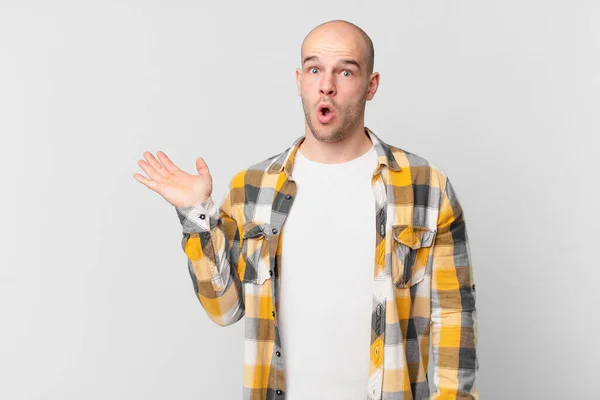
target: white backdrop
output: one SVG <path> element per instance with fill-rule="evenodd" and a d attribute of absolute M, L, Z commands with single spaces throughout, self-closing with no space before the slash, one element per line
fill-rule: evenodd
<path fill-rule="evenodd" d="M 466 213 L 478 295 L 480 372 L 477 381 L 483 399 L 537 399 L 596 398 L 600 351 L 597 346 L 599 290 L 598 231 L 598 136 L 600 132 L 600 7 L 598 1 L 373 1 L 281 2 L 135 1 L 0 1 L 0 191 L 0 399 L 237 399 L 242 395 L 243 321 L 224 329 L 209 321 L 195 296 L 180 241 L 181 229 L 173 207 L 133 178 L 144 151 L 165 151 L 181 168 L 193 173 L 195 157 L 204 156 L 214 176 L 214 199 L 221 199 L 234 172 L 283 150 L 304 132 L 304 117 L 294 78 L 303 37 L 317 24 L 332 19 L 346 19 L 361 26 L 375 42 L 375 70 L 381 73 L 380 87 L 373 101 L 367 103 L 366 125 L 387 142 L 432 160 L 449 174 Z"/>

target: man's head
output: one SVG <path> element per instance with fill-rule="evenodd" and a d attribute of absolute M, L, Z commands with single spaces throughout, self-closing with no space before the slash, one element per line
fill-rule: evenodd
<path fill-rule="evenodd" d="M 296 70 L 298 93 L 301 97 L 307 125 L 315 138 L 323 142 L 335 142 L 343 139 L 364 127 L 364 114 L 366 102 L 374 97 L 379 81 L 379 73 L 373 73 L 374 63 L 374 51 L 371 39 L 361 28 L 347 21 L 341 20 L 334 20 L 321 24 L 310 31 L 303 41 L 301 51 L 301 67 Z M 328 107 L 321 111 L 323 105 Z"/>

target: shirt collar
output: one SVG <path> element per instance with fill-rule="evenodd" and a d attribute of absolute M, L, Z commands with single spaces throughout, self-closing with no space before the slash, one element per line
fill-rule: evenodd
<path fill-rule="evenodd" d="M 366 125 L 364 128 L 365 133 L 369 136 L 375 148 L 378 158 L 378 164 L 376 169 L 372 175 L 376 175 L 384 165 L 385 166 L 394 171 L 400 171 L 401 169 L 397 162 L 389 145 L 372 132 Z M 297 138 L 290 147 L 280 154 L 277 158 L 271 165 L 267 171 L 269 173 L 280 173 L 285 170 L 286 174 L 291 177 L 294 159 L 299 146 L 304 141 L 305 137 L 304 135 Z"/>

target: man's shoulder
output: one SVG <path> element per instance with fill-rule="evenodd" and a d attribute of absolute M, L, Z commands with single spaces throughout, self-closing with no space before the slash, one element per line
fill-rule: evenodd
<path fill-rule="evenodd" d="M 235 172 L 231 180 L 232 186 L 242 186 L 250 181 L 252 185 L 259 186 L 268 185 L 271 180 L 264 179 L 264 176 L 268 174 L 269 169 L 276 163 L 277 163 L 288 149 L 267 157 L 261 160 L 255 162 Z"/>
<path fill-rule="evenodd" d="M 430 175 L 430 179 L 434 179 L 440 183 L 446 179 L 446 173 L 442 167 L 430 158 L 389 143 L 387 145 L 401 171 L 406 169 L 410 170 L 413 177 Z"/>

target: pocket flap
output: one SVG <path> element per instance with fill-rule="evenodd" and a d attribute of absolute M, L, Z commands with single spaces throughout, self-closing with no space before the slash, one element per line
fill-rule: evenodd
<path fill-rule="evenodd" d="M 244 267 L 242 280 L 244 283 L 263 284 L 265 280 L 270 279 L 270 261 L 268 235 L 268 224 L 257 221 L 248 221 L 243 228 L 243 235 L 244 239 L 241 251 L 245 267 Z"/>
<path fill-rule="evenodd" d="M 433 240 L 435 236 L 436 230 L 423 227 L 407 225 L 394 225 L 392 228 L 394 239 L 402 243 L 415 250 L 424 247 L 429 247 L 433 244 Z"/>
<path fill-rule="evenodd" d="M 392 228 L 394 243 L 392 243 L 392 276 L 394 284 L 399 288 L 405 288 L 413 286 L 423 280 L 432 245 L 437 230 L 424 227 L 409 225 L 394 225 Z"/>
<path fill-rule="evenodd" d="M 254 238 L 262 236 L 266 238 L 268 237 L 267 230 L 269 224 L 256 221 L 249 221 L 244 224 L 243 230 L 243 238 Z"/>

